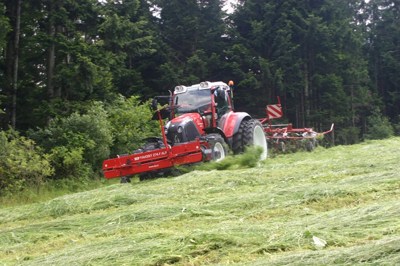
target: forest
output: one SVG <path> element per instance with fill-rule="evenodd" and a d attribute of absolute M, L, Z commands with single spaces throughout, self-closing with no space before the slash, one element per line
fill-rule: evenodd
<path fill-rule="evenodd" d="M 226 13 L 225 0 L 0 0 L 0 197 L 30 187 L 37 187 L 50 180 L 90 180 L 101 175 L 101 161 L 112 155 L 128 152 L 137 147 L 142 138 L 158 134 L 159 127 L 151 121 L 150 99 L 157 95 L 165 95 L 177 85 L 188 85 L 205 81 L 235 81 L 235 109 L 251 113 L 255 117 L 263 117 L 266 104 L 276 102 L 277 95 L 281 99 L 286 119 L 298 127 L 312 127 L 320 131 L 335 123 L 335 144 L 354 144 L 367 139 L 380 139 L 400 134 L 400 2 L 396 0 L 239 0 L 232 12 Z"/>

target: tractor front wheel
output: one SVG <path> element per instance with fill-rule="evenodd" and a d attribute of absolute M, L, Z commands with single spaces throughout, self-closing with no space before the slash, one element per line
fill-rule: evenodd
<path fill-rule="evenodd" d="M 262 148 L 262 153 L 259 160 L 263 160 L 267 158 L 268 148 L 266 139 L 262 124 L 257 120 L 251 119 L 249 120 L 245 120 L 241 122 L 238 132 L 234 135 L 232 145 L 233 152 L 236 154 L 244 152 L 246 147 L 251 146 L 256 146 Z"/>
<path fill-rule="evenodd" d="M 210 143 L 211 153 L 211 160 L 214 161 L 218 161 L 216 162 L 223 160 L 227 155 L 227 151 L 228 151 L 226 142 L 225 141 L 223 137 L 219 134 L 210 134 L 208 137 L 208 142 Z"/>
<path fill-rule="evenodd" d="M 120 179 L 120 183 L 130 183 L 131 181 L 130 177 L 128 176 L 122 176 Z"/>

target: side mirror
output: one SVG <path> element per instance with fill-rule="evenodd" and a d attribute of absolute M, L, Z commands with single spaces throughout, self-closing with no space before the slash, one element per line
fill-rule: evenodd
<path fill-rule="evenodd" d="M 151 103 L 151 108 L 153 112 L 153 117 L 152 119 L 158 120 L 158 112 L 159 112 L 162 118 L 162 119 L 169 118 L 171 113 L 170 107 L 169 105 L 171 100 L 171 96 L 158 96 L 154 97 Z"/>
<path fill-rule="evenodd" d="M 170 113 L 171 113 L 168 108 L 164 107 L 159 110 L 155 110 L 154 114 L 153 112 L 152 120 L 157 120 L 159 119 L 159 115 L 157 114 L 160 114 L 161 119 L 165 119 L 170 117 Z"/>
<path fill-rule="evenodd" d="M 154 98 L 152 101 L 151 105 L 151 109 L 154 111 L 156 111 L 157 110 L 158 102 L 157 98 Z"/>

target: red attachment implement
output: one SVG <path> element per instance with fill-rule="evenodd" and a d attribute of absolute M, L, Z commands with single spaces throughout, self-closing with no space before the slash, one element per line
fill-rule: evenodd
<path fill-rule="evenodd" d="M 196 163 L 205 160 L 210 160 L 212 156 L 206 156 L 209 152 L 205 151 L 210 145 L 205 141 L 201 141 L 197 137 L 194 141 L 171 147 L 167 142 L 167 139 L 164 130 L 163 121 L 161 117 L 160 111 L 157 111 L 162 135 L 162 143 L 159 149 L 154 149 L 147 151 L 140 151 L 140 152 L 128 155 L 124 155 L 103 161 L 102 169 L 105 177 L 107 179 L 133 175 L 142 173 L 167 169 L 177 165 Z"/>
<path fill-rule="evenodd" d="M 283 114 L 280 98 L 278 96 L 278 103 L 276 104 L 266 106 L 266 118 L 260 119 L 260 121 L 263 125 L 267 140 L 271 142 L 277 146 L 284 151 L 285 143 L 291 140 L 310 140 L 306 144 L 306 149 L 311 150 L 315 148 L 316 142 L 316 138 L 327 134 L 333 132 L 334 126 L 333 122 L 329 130 L 322 132 L 317 132 L 312 129 L 314 128 L 293 128 L 293 125 L 291 123 L 285 124 L 272 124 L 273 119 L 281 118 Z"/>
<path fill-rule="evenodd" d="M 121 156 L 117 158 L 105 160 L 103 163 L 103 170 L 105 178 L 114 178 L 124 176 L 129 176 L 146 172 L 170 168 L 176 165 L 188 164 L 192 163 L 201 162 L 203 159 L 203 154 L 201 148 L 203 144 L 197 139 L 196 141 L 176 146 L 158 149 L 131 155 Z"/>

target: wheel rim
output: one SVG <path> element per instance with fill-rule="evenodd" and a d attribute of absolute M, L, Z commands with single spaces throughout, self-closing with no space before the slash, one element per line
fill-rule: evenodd
<path fill-rule="evenodd" d="M 260 157 L 260 160 L 265 160 L 267 157 L 267 151 L 268 153 L 267 147 L 267 143 L 265 135 L 263 130 L 260 126 L 256 126 L 254 129 L 253 144 L 262 148 L 263 150 L 263 151 Z"/>
<path fill-rule="evenodd" d="M 213 148 L 213 157 L 216 162 L 220 161 L 225 158 L 225 151 L 223 146 L 220 142 L 216 142 Z"/>

